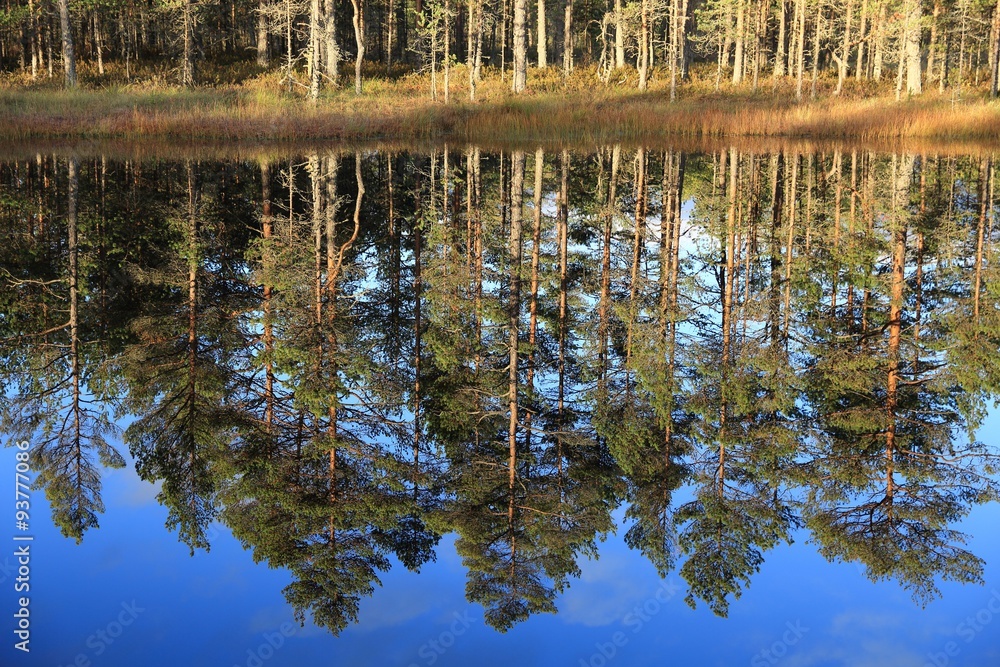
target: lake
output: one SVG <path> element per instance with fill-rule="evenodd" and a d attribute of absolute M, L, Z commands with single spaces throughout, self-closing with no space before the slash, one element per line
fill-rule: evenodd
<path fill-rule="evenodd" d="M 9 528 L 2 564 L 5 664 L 290 666 L 307 665 L 645 665 L 926 666 L 1000 664 L 1000 552 L 997 461 L 1000 426 L 1000 244 L 994 155 L 987 149 L 720 141 L 679 147 L 391 145 L 136 150 L 127 146 L 6 149 L 0 160 L 0 334 L 4 491 Z M 17 631 L 21 608 L 30 610 L 30 636 Z M 14 647 L 29 636 L 30 657 Z"/>

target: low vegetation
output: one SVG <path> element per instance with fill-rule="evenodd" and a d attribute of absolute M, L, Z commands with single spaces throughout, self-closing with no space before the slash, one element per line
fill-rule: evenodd
<path fill-rule="evenodd" d="M 832 94 L 835 78 L 821 78 L 817 100 L 796 102 L 793 81 L 766 81 L 755 90 L 725 84 L 716 92 L 710 67 L 695 71 L 676 101 L 670 101 L 665 77 L 653 75 L 646 93 L 634 89 L 634 69 L 602 84 L 595 69 L 578 68 L 567 80 L 556 69 L 532 70 L 529 90 L 517 96 L 510 91 L 510 78 L 488 70 L 477 87 L 477 102 L 468 102 L 468 78 L 461 64 L 453 69 L 449 103 L 445 104 L 440 76 L 435 102 L 432 98 L 429 73 L 402 73 L 389 78 L 372 66 L 365 91 L 358 97 L 350 87 L 329 88 L 314 102 L 298 86 L 288 93 L 282 75 L 264 72 L 231 84 L 232 73 L 219 74 L 220 84 L 188 88 L 158 82 L 97 87 L 88 83 L 89 72 L 81 70 L 84 87 L 68 91 L 56 82 L 27 83 L 8 79 L 0 90 L 0 137 L 6 140 L 60 138 L 308 141 L 330 139 L 449 139 L 485 142 L 516 140 L 569 142 L 644 141 L 682 137 L 738 136 L 876 140 L 907 138 L 988 142 L 1000 136 L 1000 105 L 990 100 L 987 88 L 968 87 L 963 94 L 930 92 L 896 102 L 891 90 L 878 91 L 865 82 L 851 82 L 839 97 Z"/>

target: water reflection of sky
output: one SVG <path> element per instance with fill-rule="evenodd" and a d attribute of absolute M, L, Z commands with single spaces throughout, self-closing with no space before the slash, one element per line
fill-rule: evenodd
<path fill-rule="evenodd" d="M 0 659 L 2 665 L 35 665 L 268 667 L 309 665 L 490 666 L 527 665 L 738 665 L 920 667 L 925 665 L 1000 666 L 1000 612 L 1000 591 L 1000 505 L 976 508 L 960 528 L 971 535 L 970 549 L 987 561 L 984 587 L 943 583 L 943 597 L 921 610 L 895 582 L 870 583 L 854 564 L 828 564 L 800 532 L 795 544 L 773 550 L 741 599 L 732 604 L 728 620 L 715 617 L 703 606 L 693 611 L 684 602 L 685 586 L 677 575 L 662 583 L 649 562 L 625 546 L 620 532 L 602 544 L 600 560 L 581 562 L 582 574 L 558 600 L 559 615 L 538 615 L 502 635 L 482 624 L 482 610 L 464 598 L 465 572 L 449 535 L 439 544 L 437 560 L 415 575 L 398 566 L 382 577 L 383 587 L 361 604 L 360 621 L 337 638 L 309 624 L 282 638 L 281 626 L 294 620 L 281 592 L 290 576 L 259 564 L 220 526 L 210 552 L 188 557 L 188 548 L 163 526 L 167 511 L 155 502 L 155 489 L 128 468 L 106 474 L 104 499 L 109 509 L 80 546 L 60 536 L 49 517 L 42 492 L 33 493 L 32 638 L 30 656 L 14 650 L 11 614 L 16 606 L 12 574 L 2 583 L 6 632 Z M 6 516 L 13 517 L 14 450 L 0 452 L 4 474 L 0 496 L 10 499 Z M 1000 429 L 1000 413 L 994 412 L 979 436 L 994 445 Z M 118 618 L 131 619 L 124 607 L 135 603 L 135 620 L 116 638 Z M 3 557 L 13 562 L 12 530 L 5 531 Z"/>

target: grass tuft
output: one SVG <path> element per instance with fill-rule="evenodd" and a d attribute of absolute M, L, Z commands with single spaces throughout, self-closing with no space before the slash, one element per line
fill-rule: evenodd
<path fill-rule="evenodd" d="M 476 103 L 468 102 L 467 71 L 462 64 L 451 69 L 451 103 L 444 105 L 440 77 L 437 103 L 430 100 L 430 75 L 397 71 L 388 76 L 375 65 L 368 66 L 363 95 L 357 97 L 346 78 L 339 89 L 324 91 L 318 103 L 305 99 L 301 72 L 289 93 L 286 74 L 279 70 L 264 71 L 241 63 L 235 78 L 232 70 L 199 73 L 209 84 L 190 90 L 162 83 L 170 72 L 147 74 L 141 81 L 110 83 L 123 80 L 113 63 L 101 86 L 66 92 L 47 80 L 31 83 L 8 77 L 0 87 L 0 139 L 11 141 L 46 138 L 209 141 L 246 140 L 296 141 L 401 139 L 464 141 L 482 143 L 509 141 L 580 143 L 659 142 L 683 137 L 781 137 L 794 139 L 884 141 L 906 139 L 993 142 L 1000 138 L 1000 106 L 979 90 L 966 90 L 963 99 L 933 92 L 897 103 L 892 95 L 878 95 L 867 82 L 850 82 L 842 96 L 831 96 L 832 81 L 823 79 L 818 100 L 795 103 L 791 81 L 767 82 L 756 90 L 726 86 L 715 92 L 707 73 L 693 72 L 693 80 L 681 86 L 679 100 L 670 103 L 664 76 L 654 80 L 648 93 L 636 93 L 630 70 L 608 84 L 599 83 L 595 69 L 580 68 L 566 81 L 557 68 L 530 71 L 528 93 L 515 97 L 509 90 L 509 79 L 493 73 L 478 85 Z"/>

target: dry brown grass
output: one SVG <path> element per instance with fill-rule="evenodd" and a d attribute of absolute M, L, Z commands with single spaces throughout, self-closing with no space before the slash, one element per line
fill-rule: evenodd
<path fill-rule="evenodd" d="M 671 103 L 661 81 L 645 94 L 635 92 L 628 74 L 606 86 L 597 82 L 593 72 L 584 70 L 565 82 L 555 68 L 530 74 L 530 92 L 517 98 L 508 92 L 507 82 L 494 75 L 479 86 L 479 103 L 467 102 L 466 71 L 462 66 L 453 69 L 451 103 L 431 102 L 427 75 L 405 75 L 392 80 L 368 79 L 362 97 L 343 89 L 325 94 L 317 105 L 285 91 L 281 75 L 272 71 L 240 84 L 188 90 L 146 84 L 69 92 L 45 86 L 27 90 L 10 86 L 0 89 L 0 140 L 19 141 L 44 138 L 141 140 L 314 142 L 333 139 L 348 140 L 464 141 L 482 143 L 517 141 L 547 143 L 598 144 L 613 142 L 661 143 L 682 138 L 731 137 L 790 138 L 818 141 L 850 138 L 862 142 L 889 142 L 906 139 L 992 143 L 1000 139 L 1000 105 L 971 90 L 963 101 L 934 93 L 898 103 L 890 96 L 863 97 L 872 91 L 855 88 L 840 98 L 830 96 L 826 81 L 819 101 L 795 103 L 788 84 L 772 87 L 770 81 L 757 92 L 729 89 L 716 92 L 699 78 L 682 88 L 679 101 Z"/>

